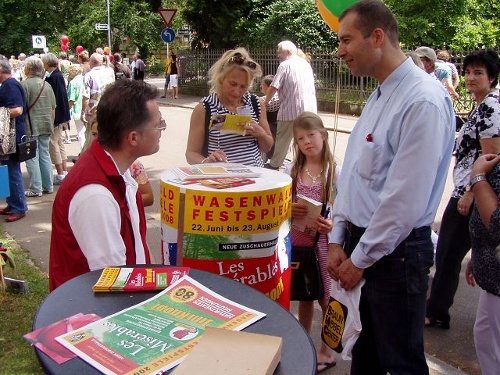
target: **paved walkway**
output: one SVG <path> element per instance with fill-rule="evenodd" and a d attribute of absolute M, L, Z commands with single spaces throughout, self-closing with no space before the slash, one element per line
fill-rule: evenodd
<path fill-rule="evenodd" d="M 472 341 L 473 310 L 475 310 L 476 303 L 475 296 L 457 294 L 457 300 L 455 304 L 457 320 L 449 331 L 426 331 L 426 343 L 427 357 L 431 375 L 447 374 L 452 375 L 467 374 L 476 375 L 480 374 L 474 352 Z M 51 194 L 35 199 L 28 200 L 29 206 L 29 214 L 23 219 L 14 223 L 8 223 L 0 222 L 0 224 L 24 249 L 28 250 L 42 270 L 46 272 L 48 268 L 47 262 L 50 240 L 51 226 L 50 222 L 51 210 L 55 194 Z M 159 216 L 156 211 L 159 207 L 157 202 L 147 210 L 148 224 L 148 244 L 158 244 L 161 237 Z M 181 95 L 178 99 L 166 98 L 158 100 L 160 105 L 192 109 L 198 102 L 199 98 Z M 348 116 L 339 116 L 339 132 L 349 133 L 355 123 L 356 118 Z M 326 375 L 341 374 L 349 374 L 349 362 L 340 361 L 336 367 L 322 373 Z M 319 308 L 316 312 L 312 335 L 318 348 L 319 342 L 319 333 L 321 322 Z M 333 114 L 321 113 L 326 126 L 332 129 L 335 125 L 335 120 Z M 77 155 L 77 141 L 69 146 L 69 155 Z M 152 82 L 162 88 L 163 80 L 153 80 Z M 297 314 L 297 304 L 292 302 L 292 313 Z M 456 366 L 466 368 L 467 372 L 457 371 Z M 448 359 L 454 366 L 447 364 Z M 26 178 L 26 171 L 23 166 L 23 171 Z M 155 193 L 157 197 L 159 193 L 157 189 Z"/>

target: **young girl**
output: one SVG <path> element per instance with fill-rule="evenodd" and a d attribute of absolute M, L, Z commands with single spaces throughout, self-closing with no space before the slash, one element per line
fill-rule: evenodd
<path fill-rule="evenodd" d="M 295 160 L 288 166 L 286 170 L 292 178 L 292 191 L 293 195 L 292 212 L 292 221 L 307 216 L 307 206 L 297 203 L 297 195 L 300 194 L 327 204 L 328 209 L 331 210 L 336 190 L 335 183 L 338 172 L 328 142 L 328 134 L 319 116 L 311 112 L 304 112 L 293 122 Z M 332 221 L 329 217 L 325 218 L 318 216 L 316 223 L 320 235 L 316 249 L 319 261 L 325 292 L 324 297 L 318 301 L 324 314 L 327 308 L 331 283 L 331 279 L 327 271 L 328 243 L 327 235 L 332 230 Z M 314 311 L 314 301 L 300 301 L 298 308 L 299 320 L 306 330 L 310 333 Z M 317 372 L 319 373 L 335 365 L 335 359 L 328 347 L 323 342 L 317 356 Z M 315 237 L 292 228 L 291 232 L 293 245 L 300 246 L 309 246 L 313 245 Z"/>

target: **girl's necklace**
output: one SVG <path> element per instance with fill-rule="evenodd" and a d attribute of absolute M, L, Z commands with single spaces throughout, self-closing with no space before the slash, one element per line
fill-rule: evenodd
<path fill-rule="evenodd" d="M 322 173 L 322 171 L 321 170 L 319 174 L 315 176 L 311 175 L 310 170 L 309 172 L 308 168 L 305 168 L 305 171 L 308 177 L 312 180 L 313 184 L 316 184 L 317 180 L 321 177 Z"/>

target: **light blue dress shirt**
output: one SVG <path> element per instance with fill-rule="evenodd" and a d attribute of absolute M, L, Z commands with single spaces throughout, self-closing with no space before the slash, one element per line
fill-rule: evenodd
<path fill-rule="evenodd" d="M 411 59 L 406 59 L 371 95 L 349 139 L 341 175 L 338 184 L 338 194 L 333 211 L 334 225 L 329 237 L 329 243 L 342 244 L 345 238 L 347 221 L 367 229 L 351 256 L 352 263 L 359 268 L 367 268 L 381 258 L 391 253 L 410 233 L 412 229 L 429 225 L 433 222 L 443 191 L 452 154 L 455 130 L 455 118 L 451 98 L 442 85 L 414 64 Z"/>

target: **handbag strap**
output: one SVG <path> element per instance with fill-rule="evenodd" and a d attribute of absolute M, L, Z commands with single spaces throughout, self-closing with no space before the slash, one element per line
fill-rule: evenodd
<path fill-rule="evenodd" d="M 327 205 L 323 203 L 323 205 L 321 211 L 321 215 L 326 218 L 327 217 L 329 213 L 329 208 L 327 211 Z M 316 231 L 315 239 L 313 244 L 314 248 L 316 248 L 320 237 L 320 232 L 318 231 Z"/>
<path fill-rule="evenodd" d="M 44 79 L 40 90 L 36 98 L 32 104 L 28 106 L 26 106 L 27 112 L 28 121 L 30 129 L 30 135 L 33 136 L 33 132 L 31 120 L 30 115 L 30 109 L 36 104 L 42 93 L 45 85 L 45 81 Z"/>
<path fill-rule="evenodd" d="M 45 81 L 44 79 L 40 90 L 34 102 L 27 108 L 28 110 L 28 111 L 36 104 L 42 93 L 45 85 Z"/>
<path fill-rule="evenodd" d="M 30 131 L 30 135 L 33 136 L 33 131 L 31 121 L 30 115 L 29 108 L 27 108 L 27 114 L 28 120 Z"/>

